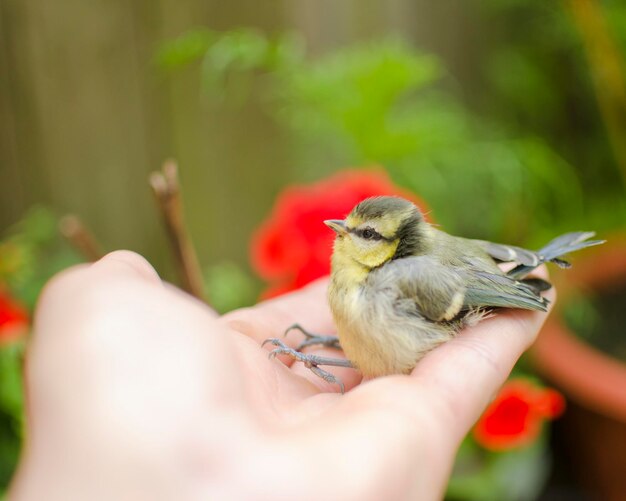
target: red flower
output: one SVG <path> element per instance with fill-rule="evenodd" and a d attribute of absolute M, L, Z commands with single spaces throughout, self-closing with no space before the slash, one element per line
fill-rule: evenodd
<path fill-rule="evenodd" d="M 555 390 L 538 387 L 523 379 L 517 379 L 507 383 L 479 420 L 473 431 L 473 436 L 478 443 L 487 449 L 499 451 L 527 445 L 533 442 L 539 435 L 543 421 L 547 419 L 553 419 L 562 413 L 565 405 L 564 398 Z"/>
<path fill-rule="evenodd" d="M 336 219 L 345 217 L 356 204 L 366 198 L 379 195 L 395 195 L 404 197 L 424 208 L 424 203 L 409 192 L 394 185 L 384 171 L 380 170 L 343 171 L 311 185 L 288 187 L 277 199 L 271 214 L 262 224 L 253 236 L 251 244 L 251 258 L 252 266 L 260 276 L 272 283 L 262 296 L 268 298 L 296 289 L 330 272 L 330 259 L 334 234 L 322 223 L 326 219 Z"/>
<path fill-rule="evenodd" d="M 0 286 L 0 345 L 8 343 L 17 339 L 26 332 L 28 324 L 28 316 L 26 310 L 20 305 L 9 295 L 7 291 Z"/>

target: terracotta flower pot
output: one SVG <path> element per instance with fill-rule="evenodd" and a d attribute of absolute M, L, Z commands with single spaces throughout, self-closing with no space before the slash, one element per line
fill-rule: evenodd
<path fill-rule="evenodd" d="M 573 269 L 555 276 L 560 301 L 531 351 L 531 355 L 539 372 L 567 396 L 569 407 L 559 426 L 574 474 L 583 486 L 589 488 L 598 499 L 617 500 L 626 500 L 626 364 L 596 349 L 578 338 L 565 324 L 561 312 L 572 293 L 578 291 L 607 292 L 626 283 L 626 234 L 610 236 L 606 244 L 589 250 L 575 257 Z"/>

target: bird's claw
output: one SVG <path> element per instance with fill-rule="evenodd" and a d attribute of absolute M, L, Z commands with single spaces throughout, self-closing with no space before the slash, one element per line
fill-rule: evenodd
<path fill-rule="evenodd" d="M 295 348 L 299 351 L 308 346 L 317 345 L 321 345 L 327 347 L 338 349 L 340 350 L 341 348 L 338 337 L 336 336 L 329 335 L 327 336 L 312 336 L 307 339 L 303 341 Z"/>
<path fill-rule="evenodd" d="M 338 378 L 329 372 L 322 369 L 317 366 L 313 365 L 306 365 L 310 370 L 319 377 L 331 384 L 335 384 L 339 386 L 342 396 L 345 392 L 345 387 L 342 381 Z"/>
<path fill-rule="evenodd" d="M 289 356 L 296 360 L 303 362 L 306 367 L 307 359 L 307 355 L 303 354 L 292 348 L 286 345 L 284 342 L 277 338 L 270 338 L 265 340 L 262 344 L 262 346 L 268 343 L 278 347 L 271 351 L 268 355 L 269 359 L 277 357 L 276 356 L 284 354 Z"/>
<path fill-rule="evenodd" d="M 312 335 L 307 331 L 298 323 L 295 323 L 286 328 L 283 335 L 285 338 L 289 332 L 293 330 L 297 330 L 304 334 L 307 338 L 308 337 Z"/>
<path fill-rule="evenodd" d="M 320 345 L 337 349 L 341 349 L 338 337 L 331 335 L 320 335 L 309 332 L 298 323 L 294 323 L 285 330 L 284 335 L 285 337 L 291 330 L 298 330 L 307 338 L 299 344 L 296 348 L 297 351 L 301 351 L 304 347 L 315 345 Z"/>
<path fill-rule="evenodd" d="M 328 359 L 323 359 L 314 355 L 305 354 L 288 346 L 281 340 L 277 338 L 268 338 L 262 344 L 262 346 L 269 343 L 277 347 L 268 353 L 268 358 L 272 359 L 277 357 L 279 355 L 285 355 L 289 356 L 295 360 L 303 363 L 305 367 L 309 369 L 315 374 L 329 383 L 338 385 L 342 394 L 345 392 L 345 387 L 341 380 L 339 379 L 331 373 L 319 367 L 319 363 L 324 360 L 328 362 Z"/>

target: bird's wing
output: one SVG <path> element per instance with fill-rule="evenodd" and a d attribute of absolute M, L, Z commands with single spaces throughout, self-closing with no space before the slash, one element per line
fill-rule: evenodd
<path fill-rule="evenodd" d="M 466 285 L 464 307 L 507 307 L 547 311 L 548 301 L 536 293 L 532 286 L 514 279 L 508 276 L 471 268 L 460 270 Z"/>
<path fill-rule="evenodd" d="M 442 321 L 451 320 L 463 310 L 485 307 L 507 307 L 546 311 L 548 301 L 537 294 L 531 286 L 507 276 L 483 270 L 475 266 L 461 267 L 445 265 L 430 256 L 418 256 L 392 261 L 370 274 L 374 288 L 378 289 L 397 290 L 401 298 L 411 300 L 422 315 L 433 321 Z"/>
<path fill-rule="evenodd" d="M 503 262 L 514 262 L 526 266 L 538 266 L 540 263 L 540 256 L 536 253 L 532 251 L 518 247 L 481 240 L 473 240 L 477 243 L 495 260 Z"/>
<path fill-rule="evenodd" d="M 465 294 L 462 278 L 454 268 L 442 265 L 439 261 L 428 256 L 415 256 L 391 261 L 370 274 L 371 285 L 377 290 L 396 290 L 400 298 L 412 301 L 422 315 L 431 320 L 436 321 L 450 320 L 458 314 L 463 306 Z"/>

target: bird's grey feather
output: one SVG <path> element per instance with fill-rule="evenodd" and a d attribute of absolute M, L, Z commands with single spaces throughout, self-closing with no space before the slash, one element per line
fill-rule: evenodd
<path fill-rule="evenodd" d="M 416 302 L 416 288 L 422 290 L 418 281 L 407 279 L 407 273 L 414 277 L 428 275 L 428 270 L 441 269 L 431 258 L 420 258 L 416 257 L 391 261 L 381 267 L 371 271 L 362 287 L 342 291 L 337 283 L 329 289 L 330 304 L 340 335 L 341 345 L 347 357 L 367 376 L 376 376 L 395 373 L 408 373 L 419 359 L 438 345 L 453 338 L 460 327 L 459 322 L 439 322 L 432 319 L 446 312 L 441 309 L 431 310 L 426 301 L 418 299 L 420 306 Z M 426 292 L 426 294 L 441 294 L 446 305 L 449 299 L 456 287 L 443 288 L 437 292 Z M 458 277 L 450 277 L 457 284 Z"/>
<path fill-rule="evenodd" d="M 415 303 L 420 314 L 433 321 L 441 320 L 446 314 L 455 301 L 458 301 L 458 311 L 462 304 L 461 300 L 464 292 L 462 278 L 455 268 L 443 265 L 435 259 L 429 256 L 415 256 L 389 262 L 373 276 L 378 287 L 396 288 L 401 296 L 409 299 Z M 461 298 L 455 298 L 460 294 Z"/>
<path fill-rule="evenodd" d="M 419 312 L 430 320 L 437 321 L 445 317 L 455 316 L 463 309 L 486 307 L 510 307 L 546 311 L 548 302 L 539 296 L 532 287 L 509 277 L 477 268 L 468 268 L 445 265 L 429 256 L 418 256 L 394 261 L 387 264 L 378 274 L 380 282 L 386 282 L 388 287 L 396 287 L 403 296 L 413 299 Z"/>
<path fill-rule="evenodd" d="M 460 272 L 466 277 L 466 288 L 464 306 L 469 307 L 507 307 L 547 311 L 547 300 L 538 295 L 530 286 L 509 277 L 480 270 L 464 270 Z"/>
<path fill-rule="evenodd" d="M 525 278 L 519 281 L 532 288 L 535 293 L 539 295 L 540 293 L 548 290 L 552 288 L 552 284 L 546 280 L 535 277 L 530 278 Z"/>
<path fill-rule="evenodd" d="M 485 241 L 479 241 L 483 246 L 486 252 L 493 258 L 502 262 L 516 262 L 516 263 L 528 266 L 538 266 L 540 259 L 535 252 L 518 247 L 501 244 Z"/>
<path fill-rule="evenodd" d="M 595 232 L 572 232 L 560 236 L 554 239 L 536 253 L 540 258 L 540 262 L 536 265 L 529 265 L 521 263 L 506 275 L 518 279 L 522 278 L 534 270 L 537 266 L 546 262 L 553 262 L 562 267 L 569 267 L 569 263 L 559 258 L 566 254 L 585 248 L 597 245 L 604 243 L 604 240 L 587 240 L 595 236 Z"/>

